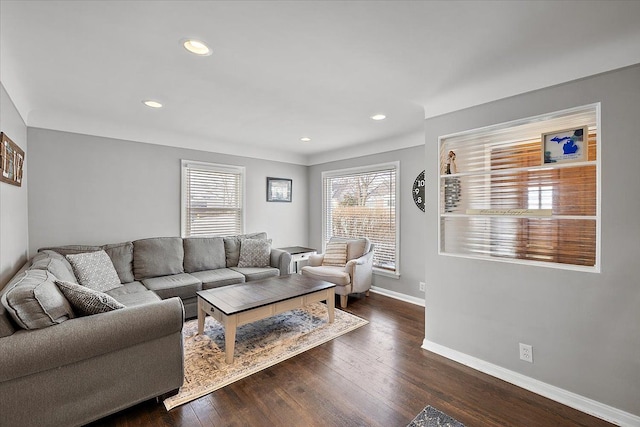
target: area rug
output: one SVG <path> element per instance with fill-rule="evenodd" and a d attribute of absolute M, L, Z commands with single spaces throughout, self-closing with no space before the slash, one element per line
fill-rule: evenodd
<path fill-rule="evenodd" d="M 464 427 L 464 425 L 458 421 L 437 409 L 427 405 L 414 419 L 407 427 Z"/>
<path fill-rule="evenodd" d="M 234 382 L 333 339 L 367 324 L 367 321 L 344 311 L 336 309 L 334 322 L 329 324 L 326 305 L 321 303 L 313 303 L 301 309 L 292 310 L 275 316 L 238 327 L 237 331 L 233 365 L 225 363 L 224 329 L 221 324 L 208 315 L 205 321 L 205 333 L 197 336 L 197 320 L 186 321 L 183 330 L 185 366 L 185 379 L 179 393 L 164 400 L 164 405 L 168 410 L 196 399 Z"/>

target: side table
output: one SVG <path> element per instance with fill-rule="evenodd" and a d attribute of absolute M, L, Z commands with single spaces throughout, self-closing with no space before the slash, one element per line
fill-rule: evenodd
<path fill-rule="evenodd" d="M 293 273 L 300 273 L 299 268 L 299 263 L 308 259 L 310 255 L 314 255 L 317 253 L 315 249 L 306 247 L 296 246 L 290 247 L 278 248 L 279 249 L 289 253 L 291 256 L 291 260 L 290 271 Z"/>

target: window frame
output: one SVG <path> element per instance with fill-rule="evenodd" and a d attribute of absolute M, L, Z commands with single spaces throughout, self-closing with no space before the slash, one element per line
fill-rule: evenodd
<path fill-rule="evenodd" d="M 440 153 L 446 140 L 456 137 L 467 137 L 474 134 L 485 134 L 492 131 L 503 131 L 509 128 L 552 119 L 557 116 L 588 111 L 594 111 L 597 132 L 596 137 L 596 147 L 597 153 L 595 161 L 583 161 L 570 164 L 561 164 L 552 166 L 548 164 L 518 169 L 524 170 L 548 168 L 559 169 L 585 164 L 595 164 L 596 172 L 596 216 L 584 218 L 595 220 L 595 262 L 593 266 L 584 266 L 572 264 L 490 256 L 484 256 L 462 253 L 446 252 L 443 248 L 443 217 L 467 216 L 460 214 L 451 214 L 444 212 L 441 195 L 443 175 L 438 173 L 438 255 L 499 262 L 585 272 L 601 273 L 601 228 L 602 224 L 601 215 L 602 188 L 601 179 L 602 140 L 603 136 L 601 122 L 601 102 L 589 104 L 515 120 L 460 132 L 439 136 L 438 141 L 438 164 L 440 160 Z M 474 173 L 463 173 L 458 176 L 476 174 Z M 491 170 L 485 172 L 490 175 Z"/>
<path fill-rule="evenodd" d="M 401 174 L 399 161 L 398 161 L 333 170 L 324 171 L 321 173 L 322 213 L 322 252 L 325 252 L 327 241 L 327 204 L 327 199 L 325 189 L 325 180 L 329 178 L 345 177 L 354 174 L 373 172 L 392 169 L 395 171 L 395 204 L 394 208 L 395 212 L 395 272 L 373 266 L 373 273 L 379 275 L 394 278 L 396 279 L 400 277 L 401 266 L 400 259 L 400 207 L 401 203 L 400 198 L 401 193 L 400 188 L 400 182 Z"/>
<path fill-rule="evenodd" d="M 239 175 L 241 180 L 240 187 L 242 193 L 240 198 L 241 204 L 241 225 L 239 234 L 244 234 L 246 221 L 246 168 L 243 166 L 230 165 L 181 159 L 181 199 L 180 232 L 182 238 L 191 237 L 187 235 L 187 193 L 187 171 L 189 168 L 209 170 L 220 173 L 229 173 Z M 197 235 L 192 237 L 199 237 Z"/>

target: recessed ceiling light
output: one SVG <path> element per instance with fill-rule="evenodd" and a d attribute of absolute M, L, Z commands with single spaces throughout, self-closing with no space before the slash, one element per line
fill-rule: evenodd
<path fill-rule="evenodd" d="M 382 114 L 377 114 L 370 117 L 372 120 L 381 121 L 379 120 L 384 120 L 386 117 L 386 115 Z"/>
<path fill-rule="evenodd" d="M 192 39 L 185 39 L 181 41 L 183 47 L 190 52 L 197 55 L 202 56 L 207 56 L 211 55 L 212 51 L 203 41 Z"/>
<path fill-rule="evenodd" d="M 308 142 L 311 141 L 311 138 L 307 137 L 304 137 L 300 138 L 300 141 L 304 142 Z"/>
<path fill-rule="evenodd" d="M 163 104 L 157 101 L 151 100 L 145 100 L 144 99 L 143 104 L 151 108 L 162 108 L 163 106 Z"/>

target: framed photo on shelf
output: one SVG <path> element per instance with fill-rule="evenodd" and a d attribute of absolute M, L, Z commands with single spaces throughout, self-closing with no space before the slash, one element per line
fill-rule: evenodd
<path fill-rule="evenodd" d="M 267 177 L 267 202 L 292 202 L 292 179 L 281 178 Z"/>
<path fill-rule="evenodd" d="M 0 181 L 8 183 L 20 187 L 22 183 L 23 173 L 23 167 L 25 156 L 25 152 L 4 133 L 0 133 Z"/>
<path fill-rule="evenodd" d="M 542 164 L 568 162 L 587 161 L 588 141 L 588 127 L 584 126 L 565 130 L 551 132 L 542 134 L 541 140 L 542 142 Z"/>

